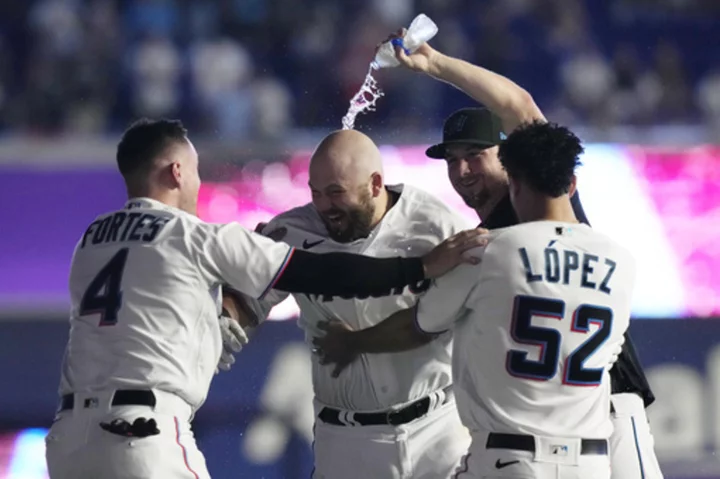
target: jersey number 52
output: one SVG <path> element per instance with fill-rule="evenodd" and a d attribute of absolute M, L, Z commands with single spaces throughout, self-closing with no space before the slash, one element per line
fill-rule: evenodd
<path fill-rule="evenodd" d="M 512 338 L 518 343 L 539 346 L 540 350 L 539 360 L 529 360 L 527 351 L 511 350 L 507 353 L 506 368 L 511 375 L 522 378 L 544 381 L 552 379 L 557 373 L 560 358 L 562 335 L 557 329 L 532 325 L 532 318 L 540 316 L 561 320 L 565 317 L 565 302 L 558 300 L 526 296 L 516 296 L 511 329 Z M 597 386 L 602 382 L 603 368 L 585 368 L 584 363 L 608 338 L 612 330 L 613 314 L 609 308 L 582 304 L 573 312 L 571 331 L 587 335 L 591 323 L 598 325 L 598 329 L 582 344 L 567 356 L 563 369 L 563 384 L 576 386 Z"/>
<path fill-rule="evenodd" d="M 118 312 L 121 306 L 122 297 L 121 282 L 128 253 L 128 248 L 122 248 L 110 260 L 98 273 L 89 285 L 82 297 L 79 312 L 80 316 L 100 313 L 100 326 L 111 326 L 117 323 Z"/>

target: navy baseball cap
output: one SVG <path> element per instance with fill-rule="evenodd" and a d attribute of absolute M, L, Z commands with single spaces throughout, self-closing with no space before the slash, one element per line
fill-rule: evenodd
<path fill-rule="evenodd" d="M 443 128 L 443 142 L 426 149 L 426 155 L 431 158 L 442 159 L 446 158 L 446 146 L 454 144 L 472 144 L 487 148 L 498 145 L 506 138 L 500 118 L 488 109 L 483 107 L 461 109 L 453 113 L 445 120 Z"/>

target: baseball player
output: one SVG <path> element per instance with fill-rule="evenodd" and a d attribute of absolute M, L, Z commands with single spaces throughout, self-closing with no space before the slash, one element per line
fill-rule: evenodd
<path fill-rule="evenodd" d="M 124 208 L 100 216 L 84 231 L 74 251 L 69 280 L 71 302 L 70 335 L 62 367 L 59 411 L 47 437 L 46 457 L 51 478 L 209 478 L 203 456 L 196 447 L 190 425 L 194 413 L 203 403 L 221 354 L 220 307 L 223 282 L 254 298 L 262 298 L 270 288 L 300 293 L 340 296 L 379 296 L 443 273 L 461 262 L 462 250 L 479 243 L 477 230 L 461 233 L 420 258 L 375 258 L 346 254 L 313 255 L 248 231 L 238 224 L 208 224 L 195 217 L 200 184 L 197 153 L 179 121 L 140 121 L 128 129 L 117 147 L 117 161 L 130 198 Z"/>
<path fill-rule="evenodd" d="M 629 321 L 636 266 L 631 254 L 613 240 L 577 221 L 570 200 L 575 188 L 575 171 L 582 148 L 579 139 L 566 128 L 539 121 L 518 127 L 500 146 L 499 158 L 508 175 L 511 202 L 522 224 L 494 231 L 478 265 L 462 267 L 435 282 L 414 307 L 396 313 L 373 328 L 352 332 L 341 321 L 323 325 L 329 334 L 314 341 L 327 361 L 339 360 L 341 368 L 360 353 L 396 351 L 422 334 L 435 337 L 450 329 L 454 332 L 453 377 L 461 420 L 472 433 L 472 444 L 455 478 L 610 479 L 609 438 L 611 434 L 609 369 L 619 355 Z M 396 339 L 400 330 L 409 340 Z M 415 332 L 407 326 L 416 324 Z"/>
<path fill-rule="evenodd" d="M 529 93 L 507 78 L 485 69 L 444 55 L 425 44 L 408 56 L 400 47 L 396 49 L 397 58 L 404 67 L 452 84 L 489 109 L 475 108 L 459 110 L 447 118 L 443 130 L 443 142 L 428 149 L 427 155 L 432 158 L 444 159 L 447 163 L 449 179 L 458 193 L 468 205 L 476 211 L 484 227 L 491 230 L 516 224 L 518 220 L 510 201 L 507 176 L 498 159 L 498 146 L 506 135 L 522 123 L 545 118 Z M 659 479 L 663 477 L 654 450 L 654 445 L 645 410 L 655 399 L 644 373 L 629 334 L 626 334 L 622 352 L 610 373 L 612 382 L 612 414 L 614 429 L 611 441 L 613 479 Z M 589 224 L 577 193 L 571 199 L 576 216 L 583 223 Z M 404 36 L 404 30 L 389 37 Z"/>
<path fill-rule="evenodd" d="M 316 420 L 314 434 L 315 479 L 435 479 L 450 476 L 467 449 L 470 439 L 457 414 L 451 377 L 452 334 L 448 333 L 406 352 L 368 356 L 366 361 L 355 363 L 340 376 L 333 377 L 333 368 L 320 363 L 318 356 L 312 355 L 312 371 Z M 422 254 L 456 232 L 467 228 L 466 220 L 435 197 L 408 185 L 385 185 L 380 152 L 369 137 L 354 130 L 333 132 L 322 141 L 312 155 L 309 172 L 312 203 L 293 209 L 274 218 L 262 231 L 296 247 L 323 253 L 342 251 L 378 257 Z M 421 281 L 407 288 L 396 288 L 389 297 L 353 299 L 330 295 L 294 295 L 302 313 L 299 324 L 309 341 L 320 333 L 317 324 L 336 316 L 353 328 L 370 327 L 394 312 L 410 307 L 428 289 L 429 281 Z M 286 295 L 272 293 L 261 307 L 263 316 L 275 304 L 285 299 Z"/>

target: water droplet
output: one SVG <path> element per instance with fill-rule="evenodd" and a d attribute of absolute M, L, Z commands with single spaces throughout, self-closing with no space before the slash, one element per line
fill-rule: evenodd
<path fill-rule="evenodd" d="M 377 86 L 377 82 L 372 75 L 372 71 L 377 68 L 371 63 L 365 78 L 364 82 L 358 91 L 350 101 L 350 105 L 348 110 L 342 121 L 343 130 L 354 129 L 355 118 L 359 114 L 366 111 L 374 111 L 377 100 L 384 95 L 381 89 Z"/>

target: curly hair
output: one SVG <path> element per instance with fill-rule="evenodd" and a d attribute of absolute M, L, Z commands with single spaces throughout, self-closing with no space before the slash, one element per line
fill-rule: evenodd
<path fill-rule="evenodd" d="M 180 120 L 169 120 L 165 119 L 153 120 L 143 118 L 133 123 L 124 133 L 117 147 L 116 159 L 119 171 L 125 176 L 139 172 L 149 170 L 156 157 L 162 153 L 168 145 L 174 142 L 181 142 L 187 139 L 187 131 Z"/>
<path fill-rule="evenodd" d="M 585 151 L 578 137 L 566 127 L 542 121 L 535 121 L 520 126 L 509 135 L 499 146 L 498 157 L 509 177 L 523 181 L 539 192 L 555 198 L 568 193 L 576 167 L 580 165 L 579 156 Z"/>

